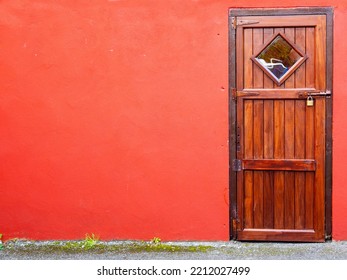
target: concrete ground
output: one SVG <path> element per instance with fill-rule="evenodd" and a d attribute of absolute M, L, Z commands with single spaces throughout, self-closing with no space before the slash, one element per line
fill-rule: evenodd
<path fill-rule="evenodd" d="M 119 241 L 105 242 L 98 241 L 93 243 L 83 241 L 51 241 L 39 242 L 18 240 L 6 242 L 0 250 L 0 260 L 66 260 L 70 259 L 79 260 L 167 260 L 209 260 L 213 259 L 218 260 L 322 260 L 347 260 L 347 242 L 306 243 L 271 243 L 249 242 L 161 242 Z"/>

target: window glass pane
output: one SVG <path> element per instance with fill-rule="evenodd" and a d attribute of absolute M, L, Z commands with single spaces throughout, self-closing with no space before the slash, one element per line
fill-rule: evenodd
<path fill-rule="evenodd" d="M 259 63 L 266 69 L 272 73 L 278 80 L 302 57 L 282 36 L 278 35 L 274 39 L 256 58 Z"/>

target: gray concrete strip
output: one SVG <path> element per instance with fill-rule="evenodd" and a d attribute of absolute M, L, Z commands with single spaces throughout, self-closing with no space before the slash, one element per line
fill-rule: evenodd
<path fill-rule="evenodd" d="M 0 252 L 0 260 L 109 260 L 192 260 L 299 260 L 347 260 L 347 242 L 305 243 L 282 243 L 238 242 L 233 241 L 227 242 L 160 242 L 156 244 L 152 242 L 126 241 L 114 241 L 106 242 L 98 241 L 92 244 L 85 243 L 85 241 L 44 241 L 38 242 L 32 241 L 19 240 L 6 242 Z"/>

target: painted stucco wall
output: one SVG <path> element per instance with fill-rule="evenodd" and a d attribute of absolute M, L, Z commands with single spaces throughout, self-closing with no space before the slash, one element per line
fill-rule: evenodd
<path fill-rule="evenodd" d="M 79 239 L 92 232 L 104 239 L 150 239 L 156 236 L 166 240 L 229 240 L 228 132 L 228 7 L 289 7 L 302 6 L 302 1 L 296 0 L 231 1 L 221 0 L 121 0 L 117 1 L 95 0 L 56 1 L 38 0 L 6 0 L 0 2 L 0 231 L 5 238 L 56 239 Z M 334 119 L 333 204 L 333 239 L 347 239 L 347 188 L 345 184 L 345 167 L 347 126 L 345 122 L 347 73 L 344 56 L 346 52 L 347 1 L 305 0 L 305 6 L 335 6 L 334 83 Z"/>

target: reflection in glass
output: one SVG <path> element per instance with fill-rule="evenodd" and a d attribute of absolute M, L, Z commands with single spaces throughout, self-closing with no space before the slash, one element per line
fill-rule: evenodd
<path fill-rule="evenodd" d="M 281 35 L 278 35 L 256 58 L 259 63 L 273 74 L 278 80 L 302 57 Z"/>

